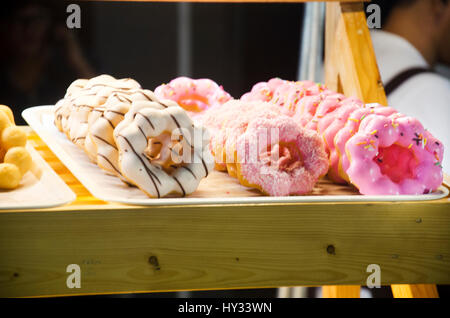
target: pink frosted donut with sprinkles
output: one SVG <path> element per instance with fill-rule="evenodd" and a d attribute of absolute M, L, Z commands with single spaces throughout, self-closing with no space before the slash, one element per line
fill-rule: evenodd
<path fill-rule="evenodd" d="M 349 160 L 345 151 L 345 147 L 346 143 L 351 137 L 357 133 L 361 122 L 370 114 L 375 114 L 385 116 L 396 114 L 396 116 L 404 116 L 391 107 L 382 106 L 379 104 L 375 103 L 373 104 L 367 104 L 362 108 L 357 109 L 349 115 L 345 124 L 344 127 L 337 132 L 333 140 L 334 146 L 330 152 L 330 175 L 337 175 L 343 180 L 350 182 L 350 181 L 346 172 L 349 166 Z M 338 162 L 333 161 L 338 158 Z"/>
<path fill-rule="evenodd" d="M 202 113 L 209 108 L 219 105 L 222 105 L 233 98 L 220 86 L 215 82 L 209 79 L 194 79 L 186 77 L 179 77 L 174 79 L 167 84 L 163 84 L 157 87 L 154 92 L 159 99 L 168 99 L 176 102 L 192 116 Z"/>
<path fill-rule="evenodd" d="M 443 151 L 442 145 L 426 131 L 417 119 L 405 116 L 401 117 L 393 115 L 387 117 L 378 115 L 370 114 L 362 121 L 357 133 L 347 141 L 345 148 L 349 161 L 349 166 L 346 171 L 352 184 L 356 186 L 362 194 L 371 195 L 403 195 L 407 194 L 414 195 L 428 193 L 438 188 L 443 180 L 443 172 L 440 163 L 442 161 Z"/>
<path fill-rule="evenodd" d="M 345 126 L 347 120 L 351 113 L 358 109 L 359 105 L 351 102 L 343 105 L 331 113 L 327 114 L 323 119 L 319 121 L 317 129 L 319 133 L 323 138 L 327 152 L 329 155 L 329 161 L 330 167 L 328 173 L 330 179 L 337 183 L 343 184 L 347 182 L 346 180 L 340 177 L 338 172 L 339 156 L 338 152 L 336 150 L 334 141 L 335 137 L 340 130 Z"/>
<path fill-rule="evenodd" d="M 315 132 L 301 127 L 290 117 L 283 115 L 274 117 L 257 117 L 250 122 L 244 134 L 237 139 L 236 146 L 236 162 L 237 176 L 241 184 L 258 189 L 264 193 L 273 196 L 299 195 L 311 192 L 318 179 L 328 171 L 328 160 L 321 137 Z"/>
<path fill-rule="evenodd" d="M 327 91 L 321 94 L 322 100 L 317 107 L 316 111 L 314 115 L 311 119 L 305 126 L 307 128 L 313 130 L 317 130 L 318 123 L 324 118 L 327 114 L 332 112 L 341 106 L 341 101 L 345 99 L 344 95 L 337 93 L 331 93 Z"/>
<path fill-rule="evenodd" d="M 251 91 L 241 96 L 240 100 L 245 102 L 256 101 L 261 101 L 268 102 L 272 99 L 273 95 L 273 91 L 269 86 L 267 82 L 261 82 L 256 84 L 252 87 Z"/>

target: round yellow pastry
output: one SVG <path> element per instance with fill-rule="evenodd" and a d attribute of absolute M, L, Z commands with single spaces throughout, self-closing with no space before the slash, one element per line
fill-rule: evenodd
<path fill-rule="evenodd" d="M 0 189 L 12 189 L 16 188 L 19 184 L 21 179 L 21 174 L 19 169 L 16 165 L 7 163 L 1 163 L 0 166 Z"/>
<path fill-rule="evenodd" d="M 12 111 L 8 106 L 4 105 L 1 105 L 0 103 L 0 112 L 2 112 L 6 114 L 11 124 L 15 125 L 14 116 Z"/>
<path fill-rule="evenodd" d="M 27 171 L 31 169 L 32 164 L 32 160 L 31 156 L 27 150 L 23 147 L 12 147 L 7 151 L 5 156 L 4 157 L 4 163 L 8 163 L 16 165 L 19 169 L 21 173 L 22 177 Z"/>
<path fill-rule="evenodd" d="M 13 147 L 24 147 L 26 144 L 27 138 L 26 134 L 22 128 L 15 126 L 11 126 L 4 129 L 1 136 L 1 141 L 2 147 L 8 150 L 9 149 Z"/>
<path fill-rule="evenodd" d="M 4 112 L 0 111 L 0 134 L 1 134 L 3 130 L 12 125 L 7 114 Z"/>

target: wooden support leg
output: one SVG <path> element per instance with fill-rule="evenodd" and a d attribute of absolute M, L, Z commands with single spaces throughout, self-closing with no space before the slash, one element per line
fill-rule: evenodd
<path fill-rule="evenodd" d="M 437 288 L 435 284 L 416 284 L 414 285 L 392 285 L 391 287 L 394 298 L 439 298 Z"/>
<path fill-rule="evenodd" d="M 322 297 L 325 298 L 359 298 L 360 296 L 360 286 L 323 286 L 322 289 Z"/>

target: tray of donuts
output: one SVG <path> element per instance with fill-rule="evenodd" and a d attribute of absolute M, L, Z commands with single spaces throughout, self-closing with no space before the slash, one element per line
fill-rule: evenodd
<path fill-rule="evenodd" d="M 13 113 L 9 107 L 5 105 L 0 105 L 0 209 L 26 209 L 52 207 L 69 203 L 75 200 L 76 196 L 72 191 L 48 165 L 40 156 L 32 146 L 27 143 L 27 131 L 26 127 L 20 127 L 15 125 Z"/>
<path fill-rule="evenodd" d="M 255 84 L 248 92 L 239 98 L 234 98 L 211 79 L 176 78 L 151 90 L 142 88 L 138 82 L 130 78 L 117 79 L 109 75 L 102 75 L 89 79 L 77 79 L 69 86 L 65 95 L 54 105 L 31 107 L 22 114 L 31 127 L 94 197 L 107 201 L 139 205 L 250 203 L 281 202 L 389 201 L 431 200 L 448 196 L 448 189 L 442 185 L 443 173 L 441 164 L 444 153 L 443 145 L 414 118 L 398 113 L 394 108 L 377 104 L 366 104 L 354 97 L 348 97 L 328 89 L 323 85 L 308 81 L 289 81 L 276 78 Z"/>

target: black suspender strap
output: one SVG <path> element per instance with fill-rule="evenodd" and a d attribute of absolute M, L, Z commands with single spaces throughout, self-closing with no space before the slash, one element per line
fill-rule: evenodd
<path fill-rule="evenodd" d="M 412 77 L 419 74 L 433 72 L 433 70 L 428 68 L 418 67 L 414 67 L 416 68 L 410 68 L 405 70 L 401 72 L 395 76 L 388 82 L 384 86 L 385 91 L 386 95 L 388 95 L 394 91 L 396 89 L 402 84 Z"/>

